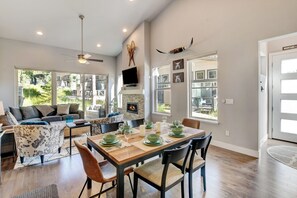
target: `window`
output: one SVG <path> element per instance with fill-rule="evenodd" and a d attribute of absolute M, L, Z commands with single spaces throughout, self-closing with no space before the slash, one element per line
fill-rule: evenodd
<path fill-rule="evenodd" d="M 18 105 L 21 106 L 26 106 L 44 104 L 51 104 L 52 102 L 52 82 L 51 84 L 52 77 L 51 72 L 44 71 L 26 70 L 18 70 L 18 78 L 17 76 L 18 82 Z"/>
<path fill-rule="evenodd" d="M 19 106 L 27 106 L 40 104 L 49 105 L 53 103 L 59 104 L 80 103 L 79 109 L 85 111 L 85 118 L 92 118 L 105 117 L 107 108 L 106 102 L 107 98 L 107 89 L 108 75 L 81 74 L 65 73 L 44 71 L 26 70 L 18 69 L 18 102 Z M 56 100 L 52 101 L 52 95 L 56 96 Z M 52 81 L 54 75 L 56 79 Z M 56 89 L 52 89 L 52 87 L 56 87 Z"/>
<path fill-rule="evenodd" d="M 171 93 L 170 74 L 170 65 L 168 65 L 159 67 L 153 69 L 154 89 L 154 112 L 170 114 L 171 112 Z"/>
<path fill-rule="evenodd" d="M 62 73 L 57 73 L 56 76 L 57 96 L 57 104 L 61 104 L 78 103 L 79 105 L 79 109 L 82 110 L 83 108 L 83 94 L 82 85 L 83 87 L 82 80 L 82 75 L 78 74 Z"/>
<path fill-rule="evenodd" d="M 218 120 L 218 95 L 217 78 L 218 74 L 217 67 L 218 63 L 217 62 L 217 55 L 210 55 L 207 56 L 191 60 L 188 62 L 190 66 L 191 70 L 191 75 L 190 79 L 191 81 L 190 86 L 191 90 L 190 95 L 190 99 L 189 103 L 191 103 L 189 112 L 191 117 L 201 118 L 205 119 L 214 120 Z"/>

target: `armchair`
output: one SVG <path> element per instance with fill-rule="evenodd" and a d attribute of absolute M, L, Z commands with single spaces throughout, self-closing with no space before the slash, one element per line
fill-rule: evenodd
<path fill-rule="evenodd" d="M 46 125 L 18 125 L 13 127 L 14 129 L 18 154 L 22 164 L 24 161 L 24 157 L 31 157 L 40 156 L 41 162 L 42 164 L 44 161 L 44 154 L 54 153 L 58 150 L 60 152 L 61 145 L 63 144 L 64 135 L 63 130 L 61 130 L 59 125 L 52 125 L 54 126 Z"/>

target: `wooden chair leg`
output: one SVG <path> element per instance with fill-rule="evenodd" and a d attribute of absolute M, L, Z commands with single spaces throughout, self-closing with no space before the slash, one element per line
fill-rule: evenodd
<path fill-rule="evenodd" d="M 83 187 L 79 195 L 79 198 L 80 198 L 87 183 L 87 179 L 86 182 L 85 182 Z"/>
<path fill-rule="evenodd" d="M 102 183 L 98 197 L 99 198 L 100 198 L 104 184 Z"/>
<path fill-rule="evenodd" d="M 131 179 L 130 174 L 127 175 L 129 180 L 132 192 L 134 192 L 134 191 Z"/>
<path fill-rule="evenodd" d="M 181 183 L 181 197 L 184 198 L 185 197 L 184 186 L 184 180 L 182 180 Z"/>
<path fill-rule="evenodd" d="M 201 176 L 203 177 L 203 181 L 204 193 L 206 190 L 206 174 L 205 167 L 204 165 L 201 169 Z"/>
<path fill-rule="evenodd" d="M 159 197 L 164 198 L 165 198 L 165 190 L 161 190 L 161 196 Z"/>
<path fill-rule="evenodd" d="M 41 162 L 43 165 L 44 161 L 44 155 L 40 155 Z"/>
<path fill-rule="evenodd" d="M 138 186 L 138 178 L 136 174 L 134 172 L 134 186 L 133 184 L 134 188 L 133 193 L 133 198 L 137 198 L 137 192 L 138 188 L 137 190 Z"/>
<path fill-rule="evenodd" d="M 188 179 L 189 191 L 189 198 L 193 198 L 193 185 L 192 181 L 193 181 L 192 177 L 193 173 L 192 171 L 189 171 L 188 175 Z"/>

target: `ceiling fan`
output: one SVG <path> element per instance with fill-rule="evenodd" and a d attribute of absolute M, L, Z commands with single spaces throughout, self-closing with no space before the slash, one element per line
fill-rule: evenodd
<path fill-rule="evenodd" d="M 89 58 L 92 56 L 89 54 L 84 54 L 83 49 L 83 23 L 84 15 L 79 15 L 79 17 L 81 20 L 81 52 L 82 53 L 78 54 L 78 62 L 82 64 L 90 64 L 89 61 L 99 62 L 103 62 L 103 60 L 99 59 L 93 59 Z"/>

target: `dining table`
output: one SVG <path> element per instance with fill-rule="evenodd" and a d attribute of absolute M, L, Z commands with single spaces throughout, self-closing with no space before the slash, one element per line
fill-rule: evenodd
<path fill-rule="evenodd" d="M 116 167 L 117 175 L 116 198 L 124 198 L 124 172 L 125 168 L 129 167 L 161 154 L 167 149 L 172 149 L 182 145 L 188 142 L 193 138 L 201 137 L 205 135 L 205 131 L 204 130 L 185 127 L 182 135 L 175 137 L 170 131 L 168 126 L 167 130 L 161 130 L 160 137 L 161 143 L 156 145 L 152 145 L 146 144 L 146 138 L 140 135 L 140 132 L 138 128 L 133 128 L 132 133 L 128 137 L 120 134 L 116 137 L 121 141 L 113 146 L 107 146 L 102 143 L 103 138 L 104 134 L 101 134 L 93 136 L 89 136 L 87 139 L 87 145 L 90 150 L 94 149 L 113 165 Z M 92 181 L 88 178 L 87 186 L 89 190 L 92 186 Z M 146 134 L 155 133 L 155 131 L 147 131 Z"/>

